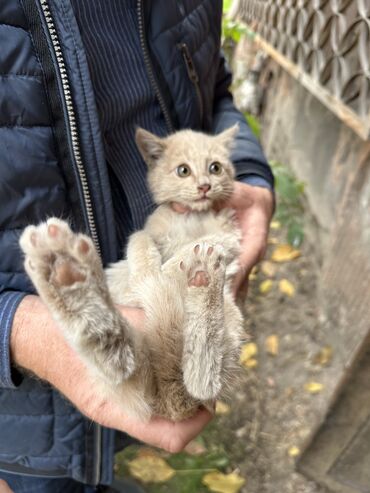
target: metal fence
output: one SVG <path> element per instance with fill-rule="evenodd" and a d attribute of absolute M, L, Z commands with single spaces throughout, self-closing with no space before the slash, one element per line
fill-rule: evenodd
<path fill-rule="evenodd" d="M 235 0 L 234 11 L 257 35 L 257 40 L 268 53 L 350 126 L 364 139 L 370 138 L 370 0 Z"/>

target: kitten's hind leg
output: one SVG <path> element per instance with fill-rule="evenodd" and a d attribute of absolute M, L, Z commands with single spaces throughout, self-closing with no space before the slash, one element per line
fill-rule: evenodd
<path fill-rule="evenodd" d="M 223 249 L 220 245 L 213 245 L 202 243 L 193 247 L 188 257 L 181 262 L 180 266 L 187 278 L 187 292 L 185 299 L 186 320 L 184 330 L 183 365 L 184 382 L 188 391 L 193 397 L 203 400 L 215 399 L 221 390 L 222 384 L 223 351 L 224 341 L 224 313 L 223 292 L 225 277 L 225 263 Z"/>
<path fill-rule="evenodd" d="M 64 221 L 53 218 L 36 227 L 30 226 L 26 228 L 20 240 L 20 244 L 25 254 L 25 267 L 40 296 L 45 302 L 54 318 L 72 346 L 92 368 L 114 385 L 118 385 L 132 374 L 135 368 L 134 348 L 131 329 L 115 307 L 110 297 L 100 259 L 90 238 L 81 234 L 75 234 Z"/>

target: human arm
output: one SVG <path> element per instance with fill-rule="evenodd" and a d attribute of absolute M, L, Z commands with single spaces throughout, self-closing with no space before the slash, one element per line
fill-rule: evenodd
<path fill-rule="evenodd" d="M 274 200 L 272 192 L 267 188 L 259 186 L 255 186 L 236 181 L 234 184 L 234 191 L 231 197 L 223 206 L 233 208 L 236 213 L 236 218 L 242 233 L 241 248 L 241 254 L 239 258 L 240 268 L 234 279 L 233 288 L 234 296 L 240 290 L 245 293 L 247 289 L 247 279 L 253 267 L 263 258 L 266 248 L 270 220 L 272 216 L 274 208 Z"/>
<path fill-rule="evenodd" d="M 219 67 L 215 90 L 213 128 L 213 133 L 218 133 L 238 122 L 239 128 L 231 158 L 236 170 L 236 180 L 233 194 L 230 200 L 224 205 L 235 209 L 238 222 L 242 232 L 242 252 L 239 259 L 240 269 L 234 280 L 234 294 L 236 295 L 241 286 L 246 290 L 248 276 L 253 267 L 263 256 L 266 248 L 269 225 L 274 209 L 274 179 L 271 171 L 258 140 L 253 134 L 241 112 L 236 109 L 229 89 L 232 79 L 231 73 L 222 54 L 220 54 Z"/>
<path fill-rule="evenodd" d="M 0 493 L 13 493 L 13 490 L 10 489 L 8 485 L 4 480 L 0 479 Z"/>
<path fill-rule="evenodd" d="M 66 342 L 40 298 L 36 296 L 26 296 L 21 302 L 15 313 L 10 340 L 10 353 L 13 363 L 32 372 L 42 379 L 48 381 L 70 400 L 84 415 L 102 425 L 123 431 L 148 444 L 162 448 L 171 452 L 178 452 L 193 438 L 198 434 L 211 418 L 210 413 L 203 409 L 193 418 L 182 422 L 176 423 L 160 418 L 153 418 L 146 424 L 132 419 L 123 414 L 119 406 L 113 401 L 101 397 L 88 370 L 84 364 Z M 144 316 L 141 310 L 125 307 L 120 307 L 120 311 L 134 327 L 140 328 L 144 320 Z"/>

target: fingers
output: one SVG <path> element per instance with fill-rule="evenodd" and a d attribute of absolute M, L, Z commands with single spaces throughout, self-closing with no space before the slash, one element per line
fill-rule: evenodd
<path fill-rule="evenodd" d="M 175 422 L 159 417 L 155 417 L 146 423 L 140 422 L 121 415 L 118 425 L 116 420 L 118 416 L 114 419 L 114 423 L 110 422 L 110 426 L 122 430 L 135 438 L 149 445 L 160 448 L 171 453 L 177 453 L 184 449 L 189 442 L 198 435 L 213 417 L 211 413 L 205 409 L 200 409 L 194 417 L 180 422 Z"/>

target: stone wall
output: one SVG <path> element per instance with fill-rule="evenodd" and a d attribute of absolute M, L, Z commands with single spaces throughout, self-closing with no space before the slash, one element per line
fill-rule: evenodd
<path fill-rule="evenodd" d="M 308 203 L 318 226 L 315 239 L 319 256 L 322 262 L 320 268 L 320 281 L 322 321 L 327 327 L 329 339 L 334 348 L 336 356 L 342 359 L 344 372 L 341 378 L 345 377 L 347 368 L 352 366 L 370 331 L 370 142 L 360 138 L 304 88 L 273 61 L 269 61 L 267 69 L 270 75 L 262 117 L 263 125 L 262 143 L 269 158 L 279 160 L 290 165 L 299 179 L 305 182 Z M 313 239 L 313 230 L 309 234 Z"/>

